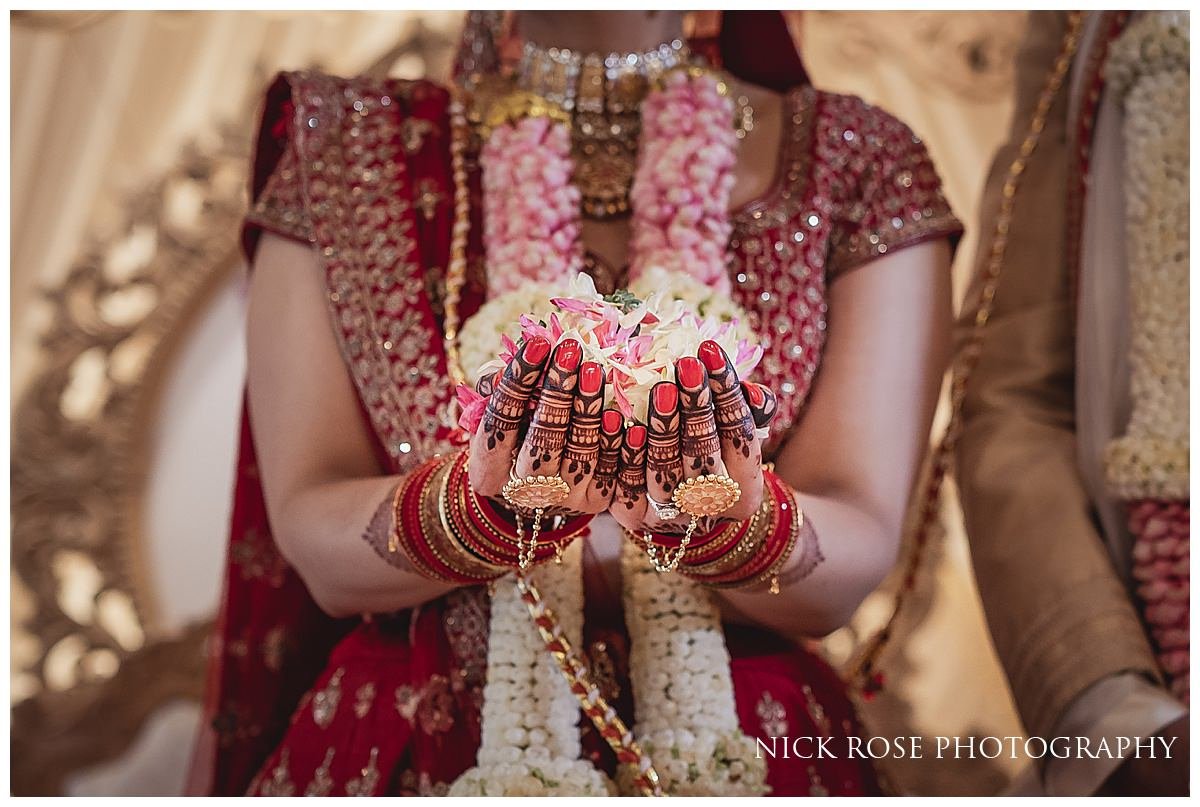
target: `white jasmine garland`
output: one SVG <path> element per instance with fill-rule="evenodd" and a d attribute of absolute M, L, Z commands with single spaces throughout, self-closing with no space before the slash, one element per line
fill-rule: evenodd
<path fill-rule="evenodd" d="M 1126 433 L 1109 444 L 1106 460 L 1108 483 L 1114 494 L 1123 499 L 1161 498 L 1186 499 L 1189 495 L 1189 124 L 1189 16 L 1187 12 L 1147 12 L 1128 26 L 1111 47 L 1105 78 L 1124 101 L 1126 244 L 1131 290 L 1131 378 L 1132 412 Z"/>
<path fill-rule="evenodd" d="M 484 303 L 461 327 L 459 339 L 460 361 L 470 383 L 475 383 L 485 365 L 494 360 L 503 336 L 515 341 L 521 337 L 521 316 L 530 315 L 545 321 L 555 309 L 550 299 L 569 293 L 569 285 L 564 283 L 543 283 L 527 281 L 514 290 L 497 296 Z"/>
<path fill-rule="evenodd" d="M 638 546 L 626 541 L 621 550 L 625 618 L 631 639 L 630 675 L 635 704 L 635 734 L 658 771 L 664 792 L 670 795 L 723 795 L 756 796 L 766 794 L 766 761 L 756 757 L 754 741 L 741 731 L 737 716 L 730 665 L 720 615 L 710 593 L 699 584 L 677 574 L 658 574 Z"/>
<path fill-rule="evenodd" d="M 523 796 L 608 795 L 616 790 L 614 783 L 588 761 L 580 759 L 579 705 L 531 622 L 512 575 L 496 580 L 491 606 L 487 677 L 482 710 L 481 741 L 476 766 L 463 774 L 450 788 L 450 796 Z M 544 565 L 530 574 L 546 598 L 555 605 L 563 631 L 577 647 L 581 641 L 583 616 L 582 543 L 578 540 L 566 549 L 562 565 Z"/>

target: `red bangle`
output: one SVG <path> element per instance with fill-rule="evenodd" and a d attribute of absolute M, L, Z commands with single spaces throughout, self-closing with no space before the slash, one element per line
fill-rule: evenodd
<path fill-rule="evenodd" d="M 707 585 L 719 587 L 735 587 L 756 579 L 772 568 L 794 543 L 794 530 L 793 523 L 798 513 L 791 489 L 773 473 L 765 472 L 764 482 L 775 504 L 770 513 L 771 523 L 761 547 L 744 563 L 728 571 L 712 575 L 692 574 L 693 578 Z"/>
<path fill-rule="evenodd" d="M 770 520 L 761 543 L 744 562 L 735 567 L 714 574 L 692 573 L 691 578 L 707 585 L 718 586 L 740 585 L 744 581 L 754 579 L 772 566 L 786 546 L 792 512 L 784 504 L 788 497 L 781 480 L 772 473 L 766 471 L 763 475 L 763 484 L 774 504 L 767 515 Z"/>
<path fill-rule="evenodd" d="M 691 546 L 685 555 L 683 563 L 686 566 L 700 566 L 715 560 L 733 550 L 742 540 L 750 526 L 752 520 L 748 519 L 736 524 L 736 529 L 728 530 L 728 525 L 712 531 L 718 535 L 723 532 L 728 532 L 728 539 L 719 541 L 712 538 L 704 544 L 697 548 L 704 551 L 693 552 Z"/>
<path fill-rule="evenodd" d="M 405 481 L 403 493 L 398 497 L 398 510 L 396 517 L 397 537 L 405 554 L 423 576 L 441 582 L 459 582 L 458 575 L 436 560 L 428 544 L 420 518 L 421 494 L 428 480 L 445 460 L 441 458 L 435 458 L 421 465 L 411 473 Z"/>
<path fill-rule="evenodd" d="M 497 508 L 490 499 L 477 495 L 470 485 L 467 469 L 468 459 L 464 453 L 453 466 L 447 484 L 452 492 L 449 513 L 463 536 L 467 548 L 481 559 L 491 563 L 504 565 L 510 568 L 518 566 L 519 557 L 516 526 L 509 514 Z M 564 544 L 576 538 L 587 526 L 593 516 L 584 514 L 568 519 L 556 529 L 542 530 L 533 558 L 535 563 L 545 561 L 557 555 L 557 544 Z"/>

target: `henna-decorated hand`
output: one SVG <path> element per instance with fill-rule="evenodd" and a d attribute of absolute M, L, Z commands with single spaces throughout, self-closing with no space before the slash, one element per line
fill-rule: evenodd
<path fill-rule="evenodd" d="M 647 426 L 636 425 L 627 430 L 617 471 L 616 491 L 610 511 L 626 529 L 664 534 L 682 534 L 690 520 L 686 513 L 668 521 L 658 518 L 646 495 L 663 505 L 670 502 L 674 491 L 683 480 L 707 474 L 726 474 L 738 483 L 742 493 L 737 503 L 718 517 L 700 520 L 699 529 L 705 532 L 721 521 L 747 519 L 762 502 L 763 483 L 761 446 L 754 429 L 768 424 L 778 410 L 776 396 L 763 385 L 739 382 L 735 368 L 721 348 L 712 340 L 701 343 L 697 357 L 683 357 L 676 362 L 676 382 L 660 382 L 651 392 Z"/>
<path fill-rule="evenodd" d="M 531 475 L 560 476 L 571 489 L 567 500 L 547 513 L 598 513 L 607 509 L 613 493 L 620 442 L 621 420 L 617 412 L 603 412 L 604 380 L 602 367 L 592 362 L 581 362 L 582 348 L 576 340 L 565 340 L 551 353 L 549 342 L 538 336 L 525 343 L 502 374 L 481 383 L 476 389 L 489 397 L 489 405 L 471 444 L 470 481 L 475 492 L 503 501 L 500 493 L 514 465 L 518 479 Z"/>

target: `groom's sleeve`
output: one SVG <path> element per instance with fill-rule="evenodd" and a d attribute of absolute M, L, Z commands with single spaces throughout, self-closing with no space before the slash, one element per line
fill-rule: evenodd
<path fill-rule="evenodd" d="M 1141 624 L 1098 531 L 1077 469 L 1074 406 L 1074 296 L 1066 250 L 1068 166 L 1067 110 L 1070 74 L 1049 112 L 1041 139 L 1020 177 L 994 308 L 985 329 L 978 365 L 968 382 L 956 460 L 958 482 L 975 573 L 995 647 L 1007 673 L 1017 707 L 1030 735 L 1051 736 L 1072 703 L 1091 685 L 1126 670 L 1158 681 L 1159 675 Z M 1018 60 L 1017 101 L 1010 141 L 1000 149 L 990 173 L 981 208 L 981 242 L 974 281 L 959 329 L 960 342 L 972 330 L 982 271 L 987 265 L 1007 172 L 1030 125 L 1033 110 L 1059 50 L 1065 28 L 1065 13 L 1032 13 L 1026 44 Z"/>

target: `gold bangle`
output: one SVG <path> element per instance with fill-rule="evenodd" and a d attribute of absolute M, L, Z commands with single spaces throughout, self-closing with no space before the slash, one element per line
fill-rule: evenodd
<path fill-rule="evenodd" d="M 471 552 L 463 538 L 454 525 L 447 512 L 448 492 L 448 483 L 452 466 L 448 466 L 440 481 L 437 502 L 437 512 L 442 529 L 456 553 L 466 566 L 473 567 L 474 571 L 464 572 L 472 576 L 487 578 L 498 577 L 507 571 L 506 567 L 490 563 Z"/>
<path fill-rule="evenodd" d="M 422 529 L 427 545 L 436 558 L 455 574 L 463 578 L 473 579 L 481 582 L 499 576 L 501 572 L 484 565 L 464 550 L 456 539 L 456 534 L 445 518 L 442 504 L 446 483 L 455 460 L 451 458 L 431 475 L 422 492 L 420 513 Z"/>
<path fill-rule="evenodd" d="M 399 510 L 400 504 L 409 482 L 409 478 L 406 478 L 403 483 L 399 484 L 394 488 L 391 506 L 391 512 L 390 527 L 387 542 L 387 549 L 390 554 L 395 554 L 401 551 L 398 533 L 400 528 L 399 517 Z"/>
<path fill-rule="evenodd" d="M 742 528 L 749 521 L 753 522 L 753 515 L 749 520 L 735 521 L 729 523 L 720 528 L 720 532 L 704 544 L 697 546 L 689 546 L 683 557 L 682 565 L 686 565 L 689 560 L 711 551 L 713 545 L 728 539 L 729 533 L 735 532 Z M 739 541 L 745 538 L 744 532 Z"/>
<path fill-rule="evenodd" d="M 764 489 L 765 494 L 763 502 L 751 517 L 750 524 L 739 542 L 730 551 L 719 557 L 700 565 L 685 566 L 684 572 L 689 575 L 706 576 L 718 576 L 730 573 L 751 560 L 766 539 L 768 519 L 764 517 L 777 504 L 769 486 Z"/>
<path fill-rule="evenodd" d="M 739 580 L 714 585 L 715 588 L 758 590 L 768 583 L 767 590 L 774 595 L 781 593 L 778 576 L 787 560 L 795 549 L 803 522 L 803 514 L 795 500 L 794 494 L 789 487 L 787 496 L 788 500 L 787 505 L 794 511 L 789 526 L 788 537 L 783 548 L 777 558 L 764 570 L 744 580 Z"/>
<path fill-rule="evenodd" d="M 761 583 L 770 580 L 769 590 L 771 594 L 776 595 L 780 594 L 779 574 L 795 548 L 804 520 L 803 512 L 795 500 L 794 495 L 789 495 L 790 504 L 794 512 L 790 526 L 788 541 L 783 551 L 767 572 L 757 578 L 757 582 Z"/>

